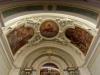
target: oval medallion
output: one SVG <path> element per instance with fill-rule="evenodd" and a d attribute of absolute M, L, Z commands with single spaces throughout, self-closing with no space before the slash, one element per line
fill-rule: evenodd
<path fill-rule="evenodd" d="M 42 36 L 49 38 L 56 36 L 59 31 L 59 27 L 58 27 L 57 23 L 52 20 L 47 20 L 43 22 L 40 27 L 40 32 Z"/>

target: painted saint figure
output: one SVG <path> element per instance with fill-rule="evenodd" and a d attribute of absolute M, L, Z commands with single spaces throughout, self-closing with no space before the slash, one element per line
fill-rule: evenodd
<path fill-rule="evenodd" d="M 53 22 L 55 21 L 49 20 L 44 22 L 43 22 L 40 28 L 41 35 L 42 35 L 49 38 L 52 37 L 56 36 L 59 30 L 58 25 L 57 27 L 57 23 Z"/>

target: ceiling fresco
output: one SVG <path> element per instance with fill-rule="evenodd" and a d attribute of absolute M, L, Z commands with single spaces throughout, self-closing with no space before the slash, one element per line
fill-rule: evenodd
<path fill-rule="evenodd" d="M 21 26 L 21 27 L 16 28 L 10 32 L 7 36 L 8 40 L 12 50 L 13 54 L 15 54 L 19 48 L 20 48 L 27 43 L 28 39 L 30 39 L 34 34 L 34 30 L 30 27 Z"/>
<path fill-rule="evenodd" d="M 86 55 L 87 52 L 93 38 L 93 37 L 90 33 L 85 30 L 81 28 L 76 26 L 75 28 L 70 28 L 66 29 L 65 33 L 66 37 L 70 39 L 72 44 L 74 44 L 76 46 Z"/>
<path fill-rule="evenodd" d="M 40 27 L 41 36 L 42 35 L 45 37 L 50 38 L 56 36 L 59 31 L 59 27 L 58 27 L 57 23 L 51 20 L 46 20 L 48 21 L 43 22 L 41 26 Z"/>
<path fill-rule="evenodd" d="M 17 54 L 16 53 L 19 49 L 25 45 L 26 47 L 30 47 L 34 45 L 39 45 L 41 43 L 46 42 L 50 42 L 58 44 L 65 46 L 69 45 L 74 48 L 79 52 L 81 51 L 84 55 L 86 55 L 90 45 L 93 38 L 93 34 L 95 31 L 93 28 L 88 25 L 84 23 L 77 20 L 71 19 L 73 18 L 69 18 L 54 16 L 35 16 L 37 17 L 33 17 L 25 18 L 21 19 L 15 22 L 15 21 L 9 25 L 7 26 L 10 26 L 10 30 L 8 27 L 7 31 L 6 36 L 7 34 L 8 41 L 9 43 L 13 54 Z M 88 29 L 89 27 L 89 31 Z"/>

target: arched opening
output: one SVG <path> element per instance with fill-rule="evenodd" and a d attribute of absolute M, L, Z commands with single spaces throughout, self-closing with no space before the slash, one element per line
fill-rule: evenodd
<path fill-rule="evenodd" d="M 60 75 L 60 73 L 59 69 L 55 64 L 51 63 L 47 63 L 43 65 L 40 71 L 40 75 Z"/>

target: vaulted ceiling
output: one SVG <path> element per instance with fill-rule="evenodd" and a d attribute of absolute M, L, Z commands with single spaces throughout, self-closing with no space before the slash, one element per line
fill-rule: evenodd
<path fill-rule="evenodd" d="M 87 32 L 86 30 L 79 27 L 75 26 L 75 28 L 70 28 L 66 29 L 66 31 L 64 33 L 66 37 L 70 40 L 71 40 L 71 43 L 75 45 L 77 47 L 86 55 L 87 52 L 93 38 L 94 37 L 90 34 L 92 33 Z M 30 27 L 25 27 L 24 25 L 17 28 L 13 28 L 15 29 L 13 30 L 7 34 L 7 37 L 13 53 L 13 54 L 17 53 L 15 52 L 18 51 L 19 47 L 20 48 L 27 43 L 28 43 L 28 40 L 32 38 L 34 35 L 34 29 Z M 43 34 L 44 37 L 51 38 L 55 36 L 57 35 L 55 34 L 57 34 L 59 30 L 58 31 L 54 30 L 53 32 L 53 28 L 52 26 L 50 27 L 48 27 L 49 24 L 48 23 L 47 27 L 44 27 L 43 25 L 43 30 L 40 30 L 42 36 Z M 55 27 L 54 27 L 55 30 L 57 28 Z"/>
<path fill-rule="evenodd" d="M 58 16 L 55 16 L 55 17 L 51 15 L 52 16 L 46 15 L 44 16 L 46 17 L 40 16 L 36 18 L 35 17 L 29 18 L 25 20 L 26 19 L 20 20 L 18 20 L 18 23 L 14 22 L 13 23 L 7 30 L 8 30 L 7 34 L 6 34 L 11 48 L 14 55 L 21 47 L 22 47 L 26 44 L 28 44 L 30 39 L 31 41 L 32 39 L 33 43 L 34 43 L 38 41 L 38 43 L 41 42 L 46 42 L 44 41 L 50 42 L 48 41 L 53 42 L 57 42 L 56 40 L 58 40 L 58 44 L 60 42 L 61 42 L 63 46 L 63 41 L 64 41 L 66 45 L 68 41 L 66 41 L 66 39 L 71 41 L 69 42 L 74 45 L 76 47 L 85 55 L 86 55 L 90 45 L 93 38 L 93 32 L 91 32 L 91 30 L 94 31 L 90 26 L 89 30 L 86 29 L 88 29 L 88 25 L 85 24 L 80 21 L 73 20 L 73 18 L 70 18 L 70 15 L 69 18 L 70 19 L 63 17 L 63 19 Z M 18 25 L 15 25 L 16 24 Z M 60 39 L 62 40 L 59 40 Z"/>
<path fill-rule="evenodd" d="M 91 9 L 93 8 L 89 9 L 85 7 L 83 8 L 84 7 L 75 6 L 75 7 L 68 4 L 65 5 L 64 3 L 60 4 L 60 2 L 47 4 L 49 3 L 47 2 L 42 3 L 43 1 L 41 3 L 33 5 L 32 2 L 30 5 L 30 2 L 24 6 L 24 4 L 15 4 L 17 5 L 12 4 L 8 7 L 3 7 L 1 8 L 5 23 L 4 32 L 7 38 L 12 52 L 15 57 L 22 52 L 27 49 L 28 50 L 26 51 L 31 50 L 27 48 L 34 46 L 38 46 L 41 44 L 43 44 L 45 46 L 44 43 L 49 43 L 60 45 L 65 47 L 66 51 L 69 50 L 67 51 L 73 50 L 73 55 L 76 51 L 77 56 L 78 54 L 82 60 L 81 64 L 82 64 L 85 56 L 86 56 L 92 41 L 97 32 L 95 23 L 98 15 L 99 14 L 95 11 Z M 87 2 L 87 0 L 80 0 L 82 1 Z M 7 2 L 10 4 L 10 1 Z M 17 2 L 17 1 L 18 0 L 14 1 Z M 76 59 L 78 58 L 76 57 L 75 57 Z M 37 0 L 36 2 L 38 3 Z M 49 44 L 48 47 L 49 49 Z M 68 0 L 64 0 L 66 1 Z M 19 0 L 18 2 L 20 2 Z M 53 45 L 55 46 L 57 45 Z M 45 47 L 43 48 L 45 49 Z M 71 48 L 73 49 L 70 49 Z"/>

